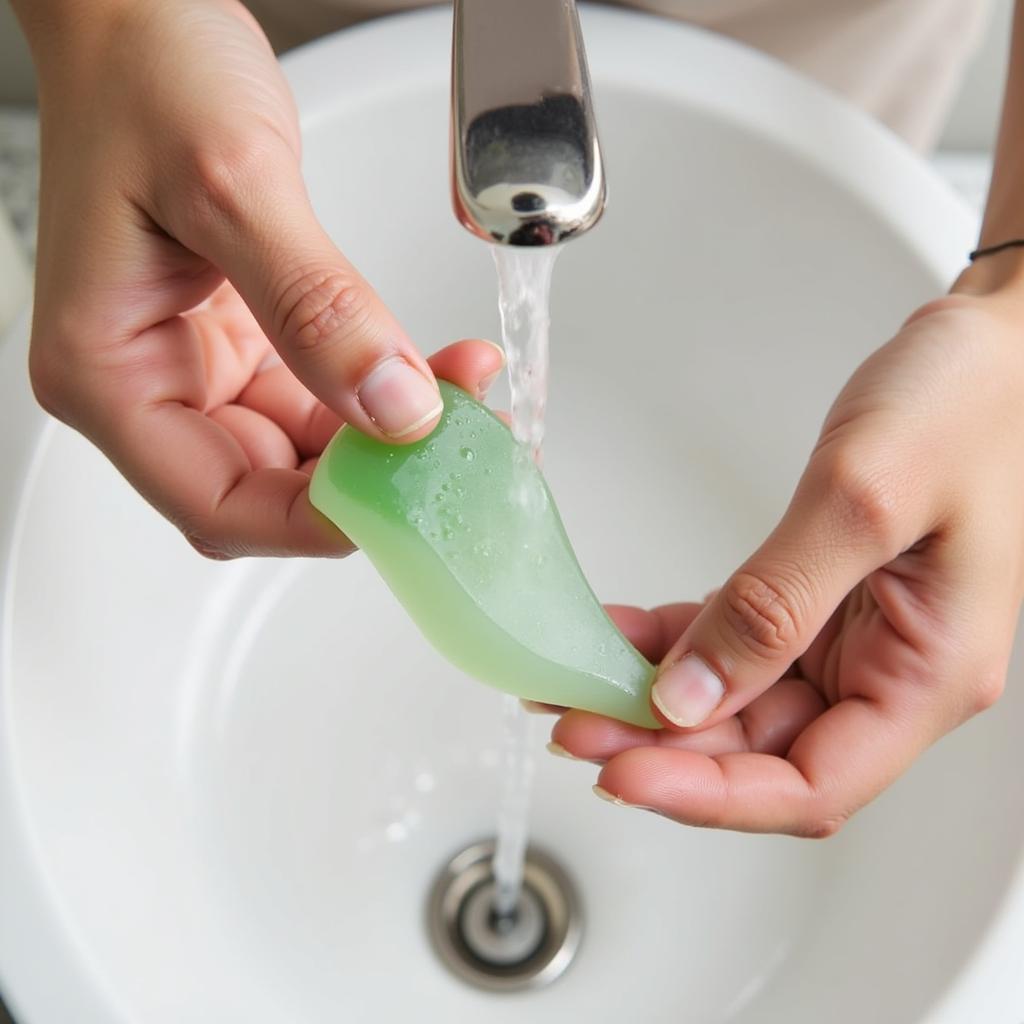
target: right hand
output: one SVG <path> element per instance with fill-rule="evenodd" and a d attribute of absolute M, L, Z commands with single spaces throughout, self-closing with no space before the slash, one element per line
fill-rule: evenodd
<path fill-rule="evenodd" d="M 328 238 L 312 210 L 300 173 L 300 135 L 292 97 L 271 49 L 255 20 L 237 0 L 174 0 L 173 4 L 101 0 L 82 6 L 58 0 L 14 0 L 33 49 L 39 80 L 42 138 L 41 199 L 36 300 L 30 359 L 32 382 L 41 405 L 94 441 L 138 490 L 206 555 L 344 553 L 350 545 L 307 502 L 308 474 L 327 441 L 343 420 L 369 435 L 395 442 L 414 442 L 431 431 L 442 409 L 433 371 L 373 290 Z M 501 369 L 502 354 L 490 344 L 470 340 L 444 350 L 432 368 L 475 394 Z"/>
<path fill-rule="evenodd" d="M 928 746 L 996 701 L 1004 687 L 1024 594 L 1024 429 L 1024 258 L 1011 254 L 970 267 L 950 295 L 927 304 L 856 371 L 833 405 L 792 501 L 776 528 L 705 603 L 612 611 L 619 625 L 644 654 L 660 663 L 651 708 L 667 727 L 653 732 L 578 710 L 566 712 L 552 738 L 567 753 L 604 764 L 598 783 L 603 795 L 693 825 L 814 837 L 828 837 L 904 772 Z"/>

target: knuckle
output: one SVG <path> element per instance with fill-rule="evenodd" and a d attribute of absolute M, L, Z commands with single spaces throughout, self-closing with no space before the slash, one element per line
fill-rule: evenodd
<path fill-rule="evenodd" d="M 903 329 L 909 327 L 918 321 L 939 314 L 945 314 L 951 312 L 956 312 L 969 306 L 969 302 L 966 296 L 955 294 L 951 294 L 932 299 L 916 309 L 903 323 Z"/>
<path fill-rule="evenodd" d="M 225 138 L 212 145 L 207 143 L 198 146 L 189 153 L 187 159 L 190 177 L 196 198 L 194 214 L 219 220 L 225 218 L 234 221 L 243 219 L 245 212 L 260 194 L 265 193 L 269 183 L 279 177 L 275 170 L 280 164 L 275 151 L 277 143 L 269 143 L 258 138 Z"/>
<path fill-rule="evenodd" d="M 368 286 L 356 276 L 333 270 L 306 272 L 285 290 L 278 305 L 277 324 L 279 334 L 294 351 L 311 352 L 335 344 L 346 344 L 353 336 L 365 332 L 372 320 L 372 297 Z"/>
<path fill-rule="evenodd" d="M 834 453 L 829 463 L 825 485 L 841 530 L 871 538 L 878 546 L 895 555 L 899 552 L 900 544 L 898 533 L 900 501 L 891 473 L 880 469 L 862 452 L 844 449 Z"/>
<path fill-rule="evenodd" d="M 71 360 L 62 357 L 62 353 L 67 353 L 68 346 L 58 338 L 47 338 L 43 344 L 34 337 L 29 354 L 29 379 L 36 401 L 48 414 L 62 420 L 67 421 L 69 404 L 74 392 L 68 390 L 68 375 L 66 369 Z"/>
<path fill-rule="evenodd" d="M 205 536 L 195 533 L 183 532 L 186 540 L 193 549 L 204 558 L 214 561 L 228 561 L 235 557 L 216 542 Z"/>
<path fill-rule="evenodd" d="M 970 707 L 970 714 L 978 714 L 989 709 L 997 703 L 1005 690 L 1005 673 L 1001 671 L 995 671 L 981 675 L 972 689 Z"/>
<path fill-rule="evenodd" d="M 47 362 L 36 355 L 34 349 L 30 356 L 29 371 L 30 382 L 37 402 L 49 415 L 57 415 L 57 411 L 60 405 L 60 388 L 57 376 Z"/>
<path fill-rule="evenodd" d="M 231 545 L 222 535 L 223 531 L 217 528 L 214 514 L 194 510 L 186 512 L 165 511 L 168 517 L 181 533 L 188 544 L 204 558 L 215 561 L 228 561 L 237 556 Z"/>
<path fill-rule="evenodd" d="M 793 593 L 795 588 L 791 583 L 771 579 L 764 574 L 743 571 L 736 574 L 728 581 L 721 595 L 727 623 L 734 633 L 752 653 L 764 657 L 774 657 L 791 649 L 800 632 L 798 605 Z"/>

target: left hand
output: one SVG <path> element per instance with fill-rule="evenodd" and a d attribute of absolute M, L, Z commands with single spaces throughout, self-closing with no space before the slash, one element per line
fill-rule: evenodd
<path fill-rule="evenodd" d="M 554 729 L 553 740 L 572 755 L 604 764 L 597 783 L 607 796 L 692 825 L 827 837 L 900 775 L 928 745 L 995 701 L 1003 687 L 1024 585 L 1024 303 L 1002 291 L 988 294 L 967 274 L 957 294 L 925 306 L 857 371 L 835 403 L 787 512 L 765 543 L 705 604 L 613 610 L 620 626 L 644 654 L 661 663 L 651 705 L 668 728 L 655 733 L 576 710 L 566 712 Z"/>
<path fill-rule="evenodd" d="M 503 364 L 501 351 L 476 339 L 452 345 L 426 360 L 382 300 L 320 226 L 301 175 L 298 112 L 273 50 L 241 0 L 90 0 L 13 0 L 32 47 L 39 79 L 42 144 L 39 252 L 29 365 L 34 392 L 45 409 L 95 442 L 136 489 L 202 553 L 217 560 L 246 555 L 342 555 L 352 546 L 308 501 L 309 471 L 342 420 L 371 437 L 397 444 L 419 441 L 433 429 L 443 409 L 436 375 L 478 395 Z M 357 161 L 368 147 L 353 138 L 349 157 Z"/>

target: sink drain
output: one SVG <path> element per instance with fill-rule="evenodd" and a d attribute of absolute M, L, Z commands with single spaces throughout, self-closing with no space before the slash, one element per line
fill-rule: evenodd
<path fill-rule="evenodd" d="M 519 903 L 511 915 L 499 916 L 494 911 L 496 888 L 492 867 L 495 842 L 483 840 L 461 851 L 444 866 L 432 888 L 428 908 L 428 924 L 432 942 L 442 962 L 460 979 L 485 990 L 505 992 L 548 985 L 562 975 L 572 961 L 579 946 L 582 922 L 579 902 L 569 877 L 551 857 L 531 846 L 526 853 L 522 894 Z"/>

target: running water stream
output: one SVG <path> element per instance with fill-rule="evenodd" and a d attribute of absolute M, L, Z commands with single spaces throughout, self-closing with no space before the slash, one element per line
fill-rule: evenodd
<path fill-rule="evenodd" d="M 498 245 L 493 247 L 498 279 L 502 342 L 508 363 L 511 404 L 511 428 L 516 439 L 523 445 L 526 457 L 539 459 L 544 435 L 544 421 L 547 396 L 550 282 L 558 247 L 522 247 Z M 496 885 L 495 911 L 499 920 L 512 916 L 519 901 L 527 841 L 534 758 L 531 746 L 534 718 L 524 711 L 518 698 L 504 695 L 502 712 L 504 727 L 504 783 L 499 808 L 493 869 Z"/>

